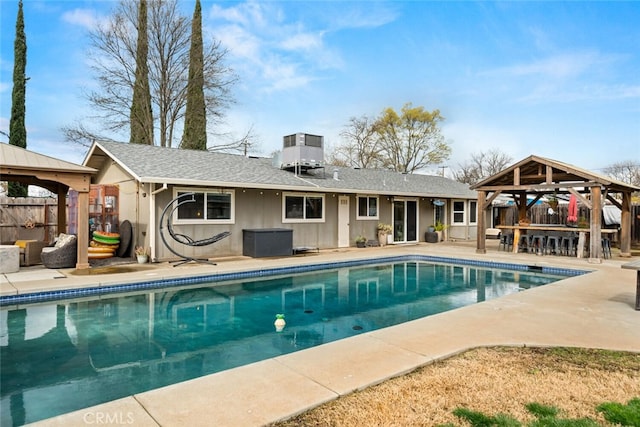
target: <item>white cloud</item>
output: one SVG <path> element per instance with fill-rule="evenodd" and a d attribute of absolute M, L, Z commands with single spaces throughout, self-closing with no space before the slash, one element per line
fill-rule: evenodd
<path fill-rule="evenodd" d="M 338 48 L 327 45 L 326 34 L 348 28 L 359 28 L 381 25 L 395 19 L 395 15 L 384 8 L 373 6 L 367 10 L 359 5 L 346 9 L 343 2 L 338 5 L 327 3 L 322 5 L 313 3 L 302 9 L 297 10 L 297 14 L 286 8 L 288 15 L 282 5 L 276 2 L 246 2 L 227 7 L 217 4 L 210 8 L 206 19 L 213 35 L 217 37 L 228 50 L 234 68 L 249 76 L 257 91 L 268 93 L 291 90 L 307 86 L 312 82 L 326 77 L 326 70 L 338 70 L 343 67 L 344 61 Z M 340 13 L 335 13 L 338 7 L 345 10 Z"/>
<path fill-rule="evenodd" d="M 80 26 L 90 30 L 94 28 L 98 25 L 99 20 L 95 12 L 95 11 L 87 9 L 75 9 L 65 12 L 62 16 L 63 21 L 71 24 Z"/>
<path fill-rule="evenodd" d="M 618 57 L 601 55 L 594 52 L 587 52 L 583 53 L 572 53 L 552 56 L 527 63 L 518 64 L 506 67 L 498 68 L 482 74 L 505 76 L 541 76 L 547 78 L 563 79 L 578 76 L 583 74 L 587 71 L 592 71 L 619 59 Z"/>
<path fill-rule="evenodd" d="M 520 63 L 479 73 L 480 78 L 496 79 L 493 83 L 487 81 L 485 87 L 493 87 L 494 91 L 509 95 L 514 102 L 521 103 L 564 103 L 635 98 L 640 97 L 640 87 L 632 84 L 622 84 L 617 81 L 617 67 L 628 58 L 622 55 L 604 54 L 593 52 L 578 52 L 551 56 L 526 63 Z"/>
<path fill-rule="evenodd" d="M 285 49 L 294 51 L 299 50 L 304 50 L 306 51 L 315 49 L 319 49 L 323 47 L 322 34 L 300 33 L 284 39 L 280 44 L 281 47 Z"/>

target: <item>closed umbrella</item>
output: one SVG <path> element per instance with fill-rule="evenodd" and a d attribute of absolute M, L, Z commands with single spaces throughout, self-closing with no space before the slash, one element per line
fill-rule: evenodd
<path fill-rule="evenodd" d="M 576 196 L 572 194 L 569 201 L 567 218 L 567 222 L 572 223 L 573 223 L 577 222 L 578 218 L 577 216 L 578 212 L 577 204 L 577 200 Z"/>

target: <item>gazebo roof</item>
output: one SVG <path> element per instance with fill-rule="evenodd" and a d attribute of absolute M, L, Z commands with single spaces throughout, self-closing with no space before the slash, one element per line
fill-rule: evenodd
<path fill-rule="evenodd" d="M 89 191 L 90 179 L 91 175 L 98 173 L 96 169 L 60 160 L 9 144 L 0 143 L 0 172 L 3 180 L 10 180 L 43 187 L 55 192 L 58 182 L 79 191 Z"/>
<path fill-rule="evenodd" d="M 69 188 L 78 191 L 79 208 L 77 212 L 78 232 L 78 252 L 76 268 L 89 268 L 87 251 L 88 243 L 88 196 L 92 175 L 97 173 L 96 169 L 60 160 L 5 143 L 0 143 L 0 179 L 43 187 L 56 194 L 58 198 L 58 230 L 62 233 L 66 228 L 66 201 L 65 196 Z"/>
<path fill-rule="evenodd" d="M 606 188 L 610 192 L 640 191 L 640 187 L 636 187 L 614 179 L 610 177 L 592 172 L 567 163 L 535 155 L 531 155 L 502 171 L 471 186 L 472 190 L 507 191 L 521 191 L 540 192 L 572 188 L 582 192 L 589 192 L 588 187 L 598 185 Z"/>

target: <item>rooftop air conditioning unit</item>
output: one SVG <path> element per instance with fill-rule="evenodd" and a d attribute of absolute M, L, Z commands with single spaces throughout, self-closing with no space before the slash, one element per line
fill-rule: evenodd
<path fill-rule="evenodd" d="M 324 137 L 322 136 L 301 133 L 297 133 L 292 135 L 284 136 L 283 139 L 282 162 L 281 169 L 295 169 L 304 170 L 324 167 L 323 159 L 324 157 L 323 147 L 324 143 Z"/>

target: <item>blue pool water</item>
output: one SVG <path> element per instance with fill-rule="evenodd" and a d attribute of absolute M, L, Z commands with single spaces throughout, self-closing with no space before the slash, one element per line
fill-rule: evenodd
<path fill-rule="evenodd" d="M 159 387 L 322 344 L 546 284 L 581 272 L 563 271 L 552 274 L 522 270 L 513 270 L 409 260 L 311 271 L 297 274 L 158 288 L 159 284 L 149 284 L 145 290 L 19 305 L 5 305 L 0 311 L 0 425 L 21 425 Z M 285 314 L 286 326 L 280 333 L 274 329 L 274 320 L 279 313 Z"/>

